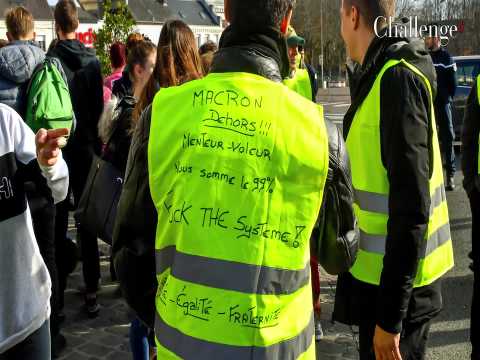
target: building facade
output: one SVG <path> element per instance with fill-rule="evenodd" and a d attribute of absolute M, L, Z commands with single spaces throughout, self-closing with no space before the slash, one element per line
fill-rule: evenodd
<path fill-rule="evenodd" d="M 226 26 L 225 17 L 224 4 L 224 0 L 207 0 L 207 2 L 212 8 L 215 13 L 221 18 L 222 22 L 222 27 L 224 27 Z"/>
<path fill-rule="evenodd" d="M 209 40 L 218 43 L 223 29 L 221 25 L 221 19 L 213 10 L 205 0 L 145 0 L 141 1 L 129 0 L 128 4 L 133 16 L 137 23 L 136 27 L 139 32 L 146 35 L 154 42 L 158 42 L 159 37 L 162 26 L 167 20 L 174 19 L 182 20 L 190 26 L 196 37 L 198 46 Z"/>
<path fill-rule="evenodd" d="M 223 30 L 221 17 L 214 13 L 213 8 L 204 0 L 122 0 L 127 3 L 137 24 L 135 30 L 149 37 L 153 42 L 157 44 L 163 24 L 169 19 L 179 19 L 185 22 L 190 26 L 196 37 L 199 46 L 209 40 L 218 43 Z M 52 40 L 56 38 L 53 9 L 54 0 L 0 0 L 0 38 L 7 39 L 4 15 L 7 9 L 18 4 L 24 6 L 31 11 L 35 19 L 35 29 L 38 42 L 42 48 L 47 49 Z M 92 47 L 94 42 L 94 32 L 100 28 L 102 23 L 102 0 L 77 0 L 80 24 L 77 33 L 77 38 L 88 47 Z"/>

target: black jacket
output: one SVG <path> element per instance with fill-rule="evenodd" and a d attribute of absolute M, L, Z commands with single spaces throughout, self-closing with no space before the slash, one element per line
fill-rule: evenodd
<path fill-rule="evenodd" d="M 112 95 L 116 96 L 119 100 L 126 96 L 133 96 L 133 85 L 130 79 L 130 76 L 128 70 L 124 70 L 123 74 L 122 72 L 122 77 L 113 83 L 112 90 Z"/>
<path fill-rule="evenodd" d="M 317 74 L 315 70 L 311 65 L 307 64 L 305 64 L 305 67 L 309 75 L 312 91 L 312 101 L 315 102 L 316 102 L 316 96 L 318 92 L 318 83 Z"/>
<path fill-rule="evenodd" d="M 382 159 L 390 185 L 388 230 L 386 252 L 380 286 L 371 286 L 356 280 L 350 275 L 341 276 L 338 284 L 334 319 L 343 322 L 358 324 L 362 317 L 376 318 L 378 324 L 385 330 L 392 333 L 401 333 L 402 321 L 408 317 L 410 321 L 423 321 L 436 315 L 441 310 L 441 296 L 438 283 L 419 289 L 412 289 L 427 228 L 430 204 L 429 184 L 432 157 L 430 113 L 431 101 L 425 84 L 419 77 L 405 66 L 399 65 L 386 71 L 381 81 L 380 118 L 381 144 Z M 405 39 L 375 38 L 368 49 L 363 66 L 357 67 L 357 71 L 350 80 L 351 87 L 352 105 L 344 118 L 344 135 L 347 139 L 355 113 L 369 92 L 380 70 L 389 59 L 404 59 L 421 70 L 435 88 L 435 72 L 430 56 L 425 50 L 422 42 L 410 42 Z"/>
<path fill-rule="evenodd" d="M 140 120 L 133 137 L 124 186 L 118 209 L 113 242 L 113 251 L 115 268 L 125 297 L 128 303 L 140 319 L 153 328 L 155 309 L 155 297 L 157 286 L 155 271 L 155 237 L 157 213 L 150 195 L 147 161 L 148 143 L 151 118 L 151 108 L 147 108 Z M 270 30 L 263 34 L 239 34 L 230 28 L 225 31 L 221 41 L 220 48 L 213 61 L 211 72 L 245 72 L 257 74 L 276 82 L 281 82 L 285 74 L 288 74 L 288 59 L 286 43 L 280 33 Z M 321 231 L 328 236 L 345 236 L 355 230 L 355 219 L 352 208 L 353 194 L 350 178 L 349 162 L 344 143 L 337 127 L 328 124 L 330 156 L 329 171 L 325 193 L 336 192 L 335 203 L 328 206 L 336 210 L 327 220 L 332 222 Z"/>
<path fill-rule="evenodd" d="M 103 83 L 99 61 L 96 57 L 94 51 L 85 47 L 79 40 L 60 40 L 56 46 L 49 50 L 46 56 L 54 57 L 59 59 L 66 74 L 74 111 L 77 121 L 77 127 L 65 150 L 68 159 L 83 157 L 95 153 L 100 154 L 100 143 L 98 139 L 98 134 L 97 125 L 101 114 L 103 110 Z"/>
<path fill-rule="evenodd" d="M 463 150 L 462 159 L 462 168 L 464 175 L 464 187 L 467 193 L 471 193 L 474 190 L 480 191 L 480 177 L 478 173 L 479 142 L 480 134 L 480 105 L 477 90 L 478 91 L 476 81 L 467 100 L 464 119 L 462 137 Z"/>
<path fill-rule="evenodd" d="M 102 115 L 101 122 L 104 122 L 103 127 L 105 127 L 106 136 L 105 140 L 106 144 L 102 154 L 102 159 L 113 164 L 115 167 L 123 173 L 125 173 L 132 136 L 132 116 L 136 103 L 136 99 L 130 96 L 126 96 L 119 101 L 112 113 Z"/>
<path fill-rule="evenodd" d="M 440 105 L 451 102 L 455 94 L 457 85 L 456 74 L 456 65 L 448 52 L 442 46 L 438 50 L 432 51 L 430 53 L 437 75 L 437 93 L 436 102 Z"/>

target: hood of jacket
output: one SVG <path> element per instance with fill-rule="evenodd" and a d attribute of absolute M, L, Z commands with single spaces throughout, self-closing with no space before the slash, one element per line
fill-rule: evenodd
<path fill-rule="evenodd" d="M 276 29 L 267 27 L 258 29 L 252 28 L 247 29 L 230 25 L 223 33 L 219 45 L 219 49 L 215 55 L 212 63 L 211 72 L 217 73 L 234 72 L 242 72 L 256 74 L 276 82 L 280 82 L 289 75 L 289 63 L 287 43 L 284 35 Z"/>
<path fill-rule="evenodd" d="M 376 79 L 378 74 L 386 63 L 390 60 L 399 60 L 403 59 L 416 67 L 423 73 L 430 82 L 434 99 L 436 96 L 436 73 L 430 55 L 426 49 L 423 41 L 419 39 L 399 38 L 385 37 L 375 37 L 370 45 L 362 65 L 353 63 L 348 66 L 350 80 L 350 88 L 352 104 L 346 114 L 344 120 L 344 137 L 347 134 L 354 116 L 358 108 L 369 93 Z M 378 34 L 385 36 L 386 28 Z"/>
<path fill-rule="evenodd" d="M 424 42 L 418 39 L 412 40 L 405 39 L 405 41 L 393 44 L 387 49 L 386 56 L 387 59 L 402 59 L 417 67 L 429 81 L 431 85 L 434 99 L 437 92 L 437 78 L 435 69 L 429 53 L 425 48 Z"/>
<path fill-rule="evenodd" d="M 65 65 L 72 71 L 76 71 L 79 69 L 84 67 L 96 59 L 95 50 L 87 48 L 84 44 L 77 40 L 60 40 L 57 44 L 48 54 L 50 56 L 58 57 L 62 62 Z"/>
<path fill-rule="evenodd" d="M 0 49 L 0 78 L 6 80 L 15 84 L 20 85 L 30 80 L 36 68 L 45 58 L 45 52 L 32 42 L 20 41 L 16 41 Z"/>

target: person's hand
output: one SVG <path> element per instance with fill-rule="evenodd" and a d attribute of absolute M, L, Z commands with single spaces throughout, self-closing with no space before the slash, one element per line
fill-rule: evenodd
<path fill-rule="evenodd" d="M 392 334 L 385 331 L 377 325 L 375 330 L 374 341 L 373 339 L 376 360 L 403 360 L 400 352 L 400 334 Z"/>
<path fill-rule="evenodd" d="M 65 136 L 69 136 L 69 130 L 66 128 L 62 129 L 49 130 L 41 129 L 37 132 L 35 140 L 36 144 L 37 159 L 40 165 L 47 167 L 54 166 L 58 159 L 60 152 L 60 148 L 65 145 Z"/>

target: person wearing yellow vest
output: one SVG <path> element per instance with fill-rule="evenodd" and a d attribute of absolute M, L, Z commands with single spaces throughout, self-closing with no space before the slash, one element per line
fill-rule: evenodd
<path fill-rule="evenodd" d="M 290 75 L 282 82 L 289 88 L 307 99 L 312 99 L 315 103 L 315 95 L 317 92 L 315 75 L 311 75 L 313 72 L 308 68 L 304 61 L 304 55 L 301 51 L 305 44 L 305 39 L 297 35 L 293 27 L 289 26 L 287 33 L 287 38 L 288 52 L 290 63 Z M 312 254 L 311 261 L 311 273 L 314 311 L 315 315 L 315 339 L 318 341 L 322 339 L 324 335 L 321 323 L 321 313 L 320 292 L 321 288 L 320 283 L 320 274 L 317 258 Z M 316 227 L 311 235 L 316 235 Z"/>
<path fill-rule="evenodd" d="M 346 45 L 348 56 L 360 65 L 360 72 L 355 80 L 356 87 L 351 89 L 352 104 L 344 118 L 344 132 L 351 161 L 356 213 L 360 229 L 359 252 L 355 263 L 350 273 L 339 278 L 334 315 L 336 320 L 359 325 L 360 359 L 424 359 L 431 320 L 442 308 L 440 278 L 453 267 L 453 252 L 441 160 L 433 108 L 435 71 L 432 62 L 421 41 L 389 37 L 385 20 L 394 15 L 395 0 L 342 0 L 341 13 L 341 33 Z"/>
<path fill-rule="evenodd" d="M 315 71 L 306 64 L 300 49 L 305 46 L 305 39 L 297 35 L 294 29 L 290 26 L 287 33 L 288 56 L 290 61 L 290 72 L 283 82 L 287 87 L 306 98 L 316 102 L 316 94 L 318 90 L 316 79 Z"/>
<path fill-rule="evenodd" d="M 289 70 L 285 33 L 292 14 L 294 2 L 289 0 L 227 0 L 225 4 L 225 15 L 230 25 L 223 33 L 209 76 L 179 86 L 159 89 L 151 107 L 144 111 L 137 128 L 149 128 L 148 153 L 148 174 L 151 196 L 158 215 L 155 247 L 157 288 L 154 308 L 155 332 L 159 359 L 239 359 L 315 359 L 314 329 L 310 280 L 310 235 L 319 215 L 324 219 L 336 219 L 323 227 L 321 241 L 354 232 L 353 194 L 345 145 L 336 127 L 324 121 L 322 108 L 296 94 L 281 83 Z M 134 193 L 139 184 L 129 179 L 139 164 L 130 158 L 123 190 Z M 136 237 L 128 245 L 130 256 L 149 247 Z M 119 216 L 115 232 L 128 228 L 129 218 Z M 128 298 L 130 304 L 143 296 L 132 292 Z M 336 210 L 326 218 L 321 206 Z M 127 206 L 129 198 L 125 193 L 119 203 Z"/>
<path fill-rule="evenodd" d="M 473 86 L 466 106 L 462 137 L 462 168 L 464 177 L 463 185 L 469 197 L 472 215 L 472 251 L 470 255 L 472 262 L 470 267 L 474 274 L 474 279 L 472 303 L 471 308 L 471 327 L 470 336 L 472 347 L 472 360 L 480 360 L 480 243 L 480 165 L 480 151 L 479 147 L 480 141 L 480 76 L 478 76 L 476 81 Z"/>

